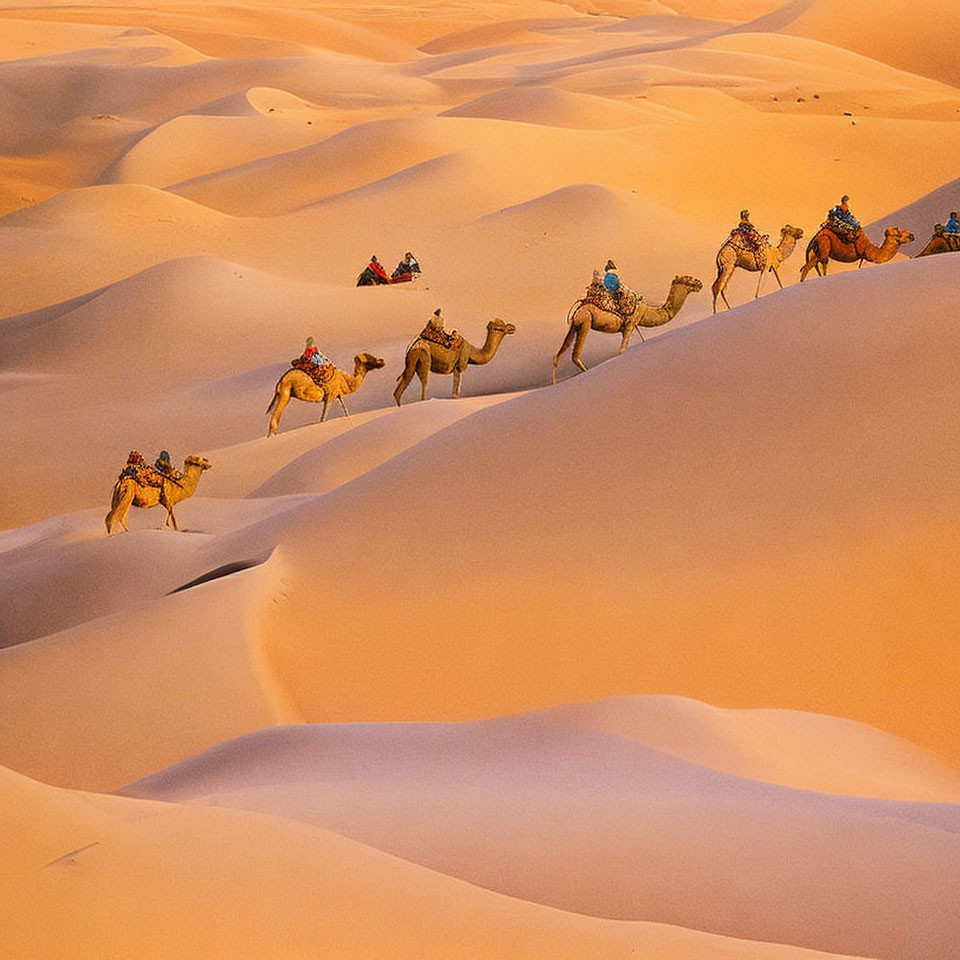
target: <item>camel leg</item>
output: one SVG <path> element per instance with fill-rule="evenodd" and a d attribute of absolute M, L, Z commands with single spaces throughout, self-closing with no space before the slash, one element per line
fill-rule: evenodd
<path fill-rule="evenodd" d="M 755 294 L 755 299 L 759 298 L 761 289 L 762 282 L 766 268 L 762 268 L 759 272 L 758 281 Z"/>
<path fill-rule="evenodd" d="M 622 333 L 622 338 L 620 347 L 618 351 L 618 355 L 623 353 L 627 348 L 629 342 L 634 328 L 631 324 L 626 324 Z"/>
<path fill-rule="evenodd" d="M 462 372 L 459 367 L 455 367 L 453 371 L 453 390 L 452 394 L 453 398 L 459 398 Z"/>
<path fill-rule="evenodd" d="M 772 266 L 769 268 L 774 275 L 778 283 L 780 289 L 783 290 L 783 285 L 780 278 L 776 267 Z"/>
<path fill-rule="evenodd" d="M 577 327 L 575 341 L 572 353 L 572 362 L 579 368 L 581 372 L 586 372 L 586 367 L 580 359 L 590 327 L 584 324 Z"/>
<path fill-rule="evenodd" d="M 126 517 L 128 513 L 134 498 L 134 494 L 126 488 L 122 488 L 114 498 L 110 510 L 105 518 L 105 523 L 108 535 L 112 532 L 112 528 L 116 523 L 120 524 L 125 532 L 129 532 L 125 522 Z"/>
<path fill-rule="evenodd" d="M 562 356 L 569 347 L 575 338 L 576 330 L 572 323 L 568 326 L 568 330 L 561 345 L 554 358 L 553 365 L 552 383 L 556 384 L 557 369 Z"/>
<path fill-rule="evenodd" d="M 327 413 L 329 402 L 329 397 L 326 395 L 324 395 L 321 414 L 319 422 L 324 422 Z"/>
<path fill-rule="evenodd" d="M 341 395 L 337 398 L 347 418 L 349 419 L 350 415 L 342 396 Z"/>
<path fill-rule="evenodd" d="M 285 407 L 290 403 L 290 393 L 278 393 L 275 399 L 275 408 L 271 417 L 268 429 L 268 437 L 277 434 L 280 419 Z"/>
<path fill-rule="evenodd" d="M 167 504 L 166 508 L 168 512 L 167 518 L 165 522 L 165 526 L 169 524 L 171 525 L 175 531 L 179 531 L 179 529 L 174 513 L 172 505 Z"/>
<path fill-rule="evenodd" d="M 818 262 L 818 272 L 820 276 L 826 276 L 828 268 L 829 260 L 826 261 Z"/>
<path fill-rule="evenodd" d="M 427 386 L 430 369 L 430 360 L 428 356 L 423 356 L 417 364 L 416 372 L 421 382 L 421 400 L 424 401 L 427 399 Z"/>

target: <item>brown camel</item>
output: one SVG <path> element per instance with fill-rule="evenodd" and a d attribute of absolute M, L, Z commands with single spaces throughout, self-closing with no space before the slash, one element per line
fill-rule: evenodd
<path fill-rule="evenodd" d="M 699 279 L 689 276 L 678 276 L 673 279 L 666 301 L 659 307 L 645 304 L 639 301 L 634 312 L 625 318 L 619 314 L 603 310 L 595 303 L 581 299 L 574 304 L 568 317 L 568 331 L 554 358 L 552 383 L 556 383 L 557 369 L 563 354 L 573 342 L 572 362 L 583 372 L 587 368 L 580 359 L 588 333 L 591 329 L 607 333 L 619 333 L 622 337 L 618 355 L 626 350 L 633 331 L 639 327 L 651 328 L 666 324 L 676 316 L 691 292 L 699 292 L 703 285 Z"/>
<path fill-rule="evenodd" d="M 515 325 L 496 318 L 487 322 L 487 334 L 483 346 L 478 348 L 462 338 L 459 346 L 449 348 L 418 336 L 406 351 L 403 371 L 398 377 L 394 395 L 397 405 L 401 406 L 401 397 L 415 375 L 419 377 L 421 384 L 421 400 L 426 399 L 427 384 L 429 373 L 453 374 L 453 398 L 459 397 L 461 377 L 468 365 L 482 365 L 490 362 L 496 354 L 504 337 L 515 333 Z"/>
<path fill-rule="evenodd" d="M 781 238 L 777 246 L 767 243 L 755 254 L 734 244 L 732 238 L 728 238 L 718 252 L 716 259 L 718 275 L 712 286 L 713 302 L 713 312 L 717 313 L 717 298 L 721 297 L 726 307 L 730 306 L 725 294 L 726 287 L 737 267 L 753 272 L 759 272 L 755 298 L 759 297 L 763 277 L 768 271 L 773 273 L 781 289 L 783 288 L 777 269 L 792 253 L 798 240 L 804 235 L 802 229 L 787 224 L 780 230 Z"/>
<path fill-rule="evenodd" d="M 915 255 L 914 259 L 921 257 L 943 253 L 960 251 L 960 235 L 953 234 L 945 235 L 943 225 L 938 223 L 934 229 L 934 234 L 922 250 Z"/>
<path fill-rule="evenodd" d="M 858 267 L 862 267 L 864 261 L 878 264 L 887 262 L 893 258 L 901 245 L 911 242 L 915 239 L 913 234 L 896 226 L 892 226 L 885 229 L 885 238 L 881 247 L 877 247 L 869 240 L 861 228 L 853 242 L 843 241 L 830 227 L 821 227 L 808 244 L 805 263 L 800 272 L 800 282 L 804 280 L 810 271 L 815 268 L 819 276 L 826 276 L 829 259 L 847 263 L 858 262 Z"/>
<path fill-rule="evenodd" d="M 384 360 L 366 352 L 355 355 L 354 373 L 351 375 L 337 368 L 329 380 L 319 385 L 308 373 L 293 367 L 285 373 L 276 384 L 274 396 L 267 408 L 266 413 L 273 411 L 268 430 L 268 436 L 276 435 L 282 413 L 292 397 L 304 401 L 323 404 L 320 421 L 324 421 L 331 400 L 338 400 L 345 414 L 349 415 L 342 396 L 357 391 L 369 370 L 378 369 L 384 367 Z"/>
<path fill-rule="evenodd" d="M 160 504 L 166 508 L 167 516 L 164 525 L 172 525 L 175 530 L 179 530 L 173 510 L 174 505 L 194 494 L 201 474 L 213 465 L 203 457 L 192 455 L 185 458 L 182 478 L 178 481 L 164 479 L 162 487 L 140 484 L 133 477 L 122 476 L 114 485 L 110 510 L 105 518 L 107 533 L 111 533 L 115 524 L 119 523 L 124 531 L 128 530 L 125 521 L 131 506 L 149 508 Z"/>

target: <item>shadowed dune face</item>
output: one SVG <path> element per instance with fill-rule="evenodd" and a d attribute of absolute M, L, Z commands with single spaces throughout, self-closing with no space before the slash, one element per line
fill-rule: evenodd
<path fill-rule="evenodd" d="M 2 947 L 18 958 L 155 957 L 158 943 L 182 958 L 798 960 L 956 960 L 960 857 L 956 553 L 960 544 L 956 294 L 960 259 L 947 255 L 906 263 L 957 204 L 960 20 L 953 0 L 859 5 L 830 0 L 554 0 L 211 5 L 0 5 L 0 447 L 0 803 Z M 757 278 L 739 270 L 725 291 L 734 309 L 714 319 L 703 294 L 617 357 L 620 336 L 591 332 L 580 376 L 566 359 L 550 388 L 551 362 L 591 274 L 611 258 L 648 310 L 667 301 L 673 278 L 714 279 L 717 253 L 745 206 L 764 234 L 794 223 L 808 239 L 843 193 L 874 240 L 893 223 L 915 237 L 890 263 L 797 285 L 805 240 L 753 301 Z M 176 511 L 183 533 L 161 530 L 163 511 L 132 511 L 129 533 L 102 533 L 111 489 L 129 450 L 203 455 L 217 467 Z M 511 333 L 507 349 L 463 374 L 463 400 L 450 400 L 450 378 L 430 377 L 427 402 L 393 406 L 407 348 L 440 306 L 446 327 L 480 345 L 491 322 Z M 321 424 L 315 403 L 290 404 L 279 435 L 267 440 L 264 408 L 308 336 L 348 374 L 359 354 L 384 365 Z M 372 253 L 389 269 L 410 249 L 424 270 L 415 283 L 355 288 Z"/>

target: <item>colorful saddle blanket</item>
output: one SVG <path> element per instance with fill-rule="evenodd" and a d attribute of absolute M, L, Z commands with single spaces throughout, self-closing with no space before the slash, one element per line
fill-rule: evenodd
<path fill-rule="evenodd" d="M 463 342 L 463 337 L 455 331 L 448 333 L 446 331 L 436 330 L 428 324 L 419 334 L 419 338 L 439 345 L 447 349 L 459 349 Z"/>
<path fill-rule="evenodd" d="M 331 379 L 336 369 L 335 364 L 315 364 L 301 356 L 291 360 L 291 366 L 308 374 L 319 385 L 326 383 Z"/>
<path fill-rule="evenodd" d="M 619 315 L 625 319 L 636 311 L 639 301 L 643 299 L 634 291 L 622 284 L 619 291 L 619 296 L 613 294 L 605 288 L 602 282 L 588 284 L 583 301 L 595 304 L 602 310 Z"/>
<path fill-rule="evenodd" d="M 821 229 L 828 229 L 832 232 L 844 243 L 853 244 L 855 243 L 860 233 L 860 228 L 854 228 L 834 219 L 829 219 L 821 223 Z"/>
<path fill-rule="evenodd" d="M 937 224 L 934 231 L 936 235 L 941 237 L 947 244 L 950 251 L 955 252 L 960 251 L 960 234 L 949 232 L 944 229 L 942 224 Z"/>
<path fill-rule="evenodd" d="M 142 486 L 150 486 L 159 488 L 163 488 L 163 483 L 166 478 L 155 468 L 146 464 L 127 464 L 120 473 L 118 477 L 118 482 L 126 478 L 131 478 L 138 484 Z"/>

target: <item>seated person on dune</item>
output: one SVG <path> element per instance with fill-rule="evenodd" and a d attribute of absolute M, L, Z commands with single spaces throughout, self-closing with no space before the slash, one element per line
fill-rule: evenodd
<path fill-rule="evenodd" d="M 956 235 L 960 236 L 960 214 L 956 211 L 951 211 L 949 218 L 943 227 L 943 231 L 945 234 Z"/>
<path fill-rule="evenodd" d="M 390 284 L 390 278 L 376 256 L 372 255 L 368 264 L 357 279 L 357 286 Z"/>
<path fill-rule="evenodd" d="M 413 280 L 417 276 L 421 274 L 421 269 L 419 263 L 410 251 L 406 251 L 403 258 L 398 264 L 390 278 L 393 283 Z"/>

